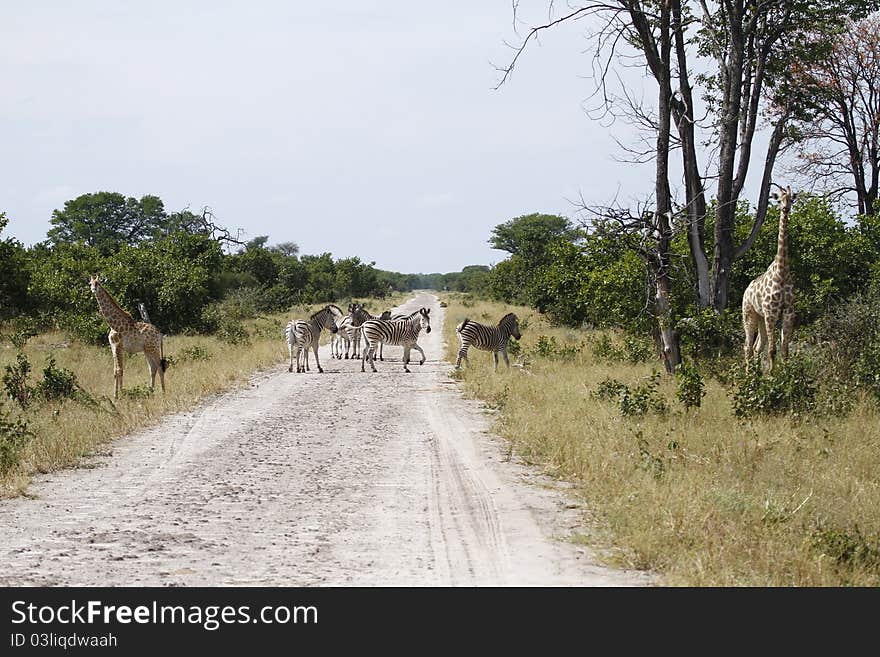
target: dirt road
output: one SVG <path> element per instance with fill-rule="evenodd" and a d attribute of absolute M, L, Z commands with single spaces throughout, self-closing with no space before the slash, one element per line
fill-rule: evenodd
<path fill-rule="evenodd" d="M 402 309 L 430 306 L 435 330 L 419 339 L 429 360 L 409 374 L 402 373 L 399 348 L 389 348 L 394 362 L 377 363 L 379 374 L 360 373 L 360 361 L 332 360 L 326 347 L 320 351 L 326 374 L 288 374 L 285 364 L 253 377 L 250 387 L 216 397 L 191 412 L 168 417 L 155 428 L 115 441 L 110 455 L 95 460 L 92 467 L 38 477 L 28 491 L 34 497 L 0 501 L 0 585 L 626 585 L 646 583 L 643 576 L 598 567 L 584 550 L 564 541 L 572 519 L 564 493 L 529 481 L 540 476 L 507 460 L 500 440 L 486 433 L 489 419 L 476 402 L 464 401 L 447 375 L 450 366 L 442 361 L 442 311 L 435 296 L 420 293 Z"/>

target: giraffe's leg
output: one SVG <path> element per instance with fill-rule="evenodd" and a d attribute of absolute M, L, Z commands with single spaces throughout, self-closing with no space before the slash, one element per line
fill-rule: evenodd
<path fill-rule="evenodd" d="M 416 343 L 412 346 L 421 353 L 421 360 L 419 364 L 420 366 L 424 364 L 426 360 L 426 357 L 424 352 L 422 348 Z"/>
<path fill-rule="evenodd" d="M 506 367 L 509 371 L 510 366 L 509 359 L 506 346 L 501 349 L 501 353 L 503 357 Z"/>
<path fill-rule="evenodd" d="M 793 308 L 787 308 L 784 312 L 782 318 L 781 341 L 780 349 L 782 358 L 787 360 L 789 351 L 789 343 L 793 334 L 795 318 L 795 313 Z"/>
<path fill-rule="evenodd" d="M 755 341 L 758 331 L 758 324 L 756 316 L 747 309 L 743 309 L 743 323 L 745 336 L 744 347 L 743 346 L 746 368 L 750 367 L 750 362 L 754 354 L 754 347 Z"/>
<path fill-rule="evenodd" d="M 777 317 L 765 315 L 764 330 L 762 333 L 762 339 L 766 337 L 767 350 L 770 369 L 771 373 L 775 369 L 777 348 L 776 347 L 775 328 Z"/>
<path fill-rule="evenodd" d="M 148 365 L 150 377 L 150 386 L 151 390 L 154 390 L 156 373 L 159 368 L 159 358 L 154 352 L 146 350 L 144 352 Z"/>
<path fill-rule="evenodd" d="M 111 350 L 114 362 L 114 380 L 115 384 L 114 393 L 114 399 L 118 399 L 121 389 L 122 391 L 124 363 L 124 351 L 120 342 L 114 340 L 115 334 L 111 334 L 110 339 Z"/>

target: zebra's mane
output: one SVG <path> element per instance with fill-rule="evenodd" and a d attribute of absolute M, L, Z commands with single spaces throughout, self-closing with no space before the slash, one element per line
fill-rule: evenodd
<path fill-rule="evenodd" d="M 510 318 L 513 317 L 514 319 L 518 319 L 515 314 L 515 313 L 511 312 L 509 313 L 508 313 L 499 320 L 499 325 L 501 324 Z"/>

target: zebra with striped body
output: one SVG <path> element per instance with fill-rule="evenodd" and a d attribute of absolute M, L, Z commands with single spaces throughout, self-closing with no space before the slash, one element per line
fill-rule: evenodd
<path fill-rule="evenodd" d="M 331 338 L 331 352 L 332 356 L 338 359 L 343 359 L 342 345 L 345 344 L 344 358 L 348 360 L 351 347 L 354 340 L 360 341 L 360 328 L 352 326 L 350 317 L 346 315 L 337 320 L 337 333 Z"/>
<path fill-rule="evenodd" d="M 429 310 L 423 307 L 405 319 L 399 320 L 368 320 L 362 324 L 362 331 L 367 344 L 362 357 L 362 372 L 365 371 L 365 361 L 369 359 L 373 373 L 377 371 L 375 365 L 375 356 L 377 345 L 385 343 L 404 347 L 403 362 L 405 372 L 410 372 L 408 366 L 411 348 L 415 348 L 422 354 L 420 365 L 424 364 L 426 359 L 424 351 L 416 342 L 423 327 L 427 333 L 431 333 Z"/>
<path fill-rule="evenodd" d="M 498 361 L 498 353 L 501 352 L 508 370 L 510 366 L 507 351 L 507 346 L 511 336 L 519 340 L 521 336 L 518 325 L 518 317 L 513 313 L 508 313 L 499 322 L 497 326 L 488 326 L 466 319 L 455 329 L 461 344 L 455 367 L 459 369 L 462 359 L 469 365 L 467 353 L 470 346 L 493 353 L 495 371 L 497 371 Z"/>
<path fill-rule="evenodd" d="M 385 311 L 379 316 L 372 315 L 359 303 L 353 303 L 348 306 L 349 312 L 348 317 L 356 331 L 354 339 L 354 349 L 353 358 L 359 358 L 361 355 L 361 329 L 362 325 L 365 321 L 381 319 L 382 320 L 388 320 L 393 319 L 390 311 Z M 382 355 L 382 346 L 380 343 L 380 360 L 383 360 Z M 407 318 L 409 315 L 403 315 L 402 318 Z"/>
<path fill-rule="evenodd" d="M 336 306 L 331 304 L 313 314 L 309 320 L 291 320 L 287 325 L 285 331 L 290 357 L 289 372 L 293 371 L 294 356 L 296 360 L 298 373 L 309 371 L 308 353 L 310 347 L 314 352 L 316 362 L 319 372 L 323 373 L 319 360 L 318 354 L 319 340 L 321 331 L 326 328 L 333 334 L 337 333 L 336 319 L 342 316 L 342 311 Z M 304 364 L 299 361 L 302 353 Z"/>

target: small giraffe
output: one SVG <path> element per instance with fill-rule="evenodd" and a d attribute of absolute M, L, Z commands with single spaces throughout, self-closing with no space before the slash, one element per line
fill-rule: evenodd
<path fill-rule="evenodd" d="M 790 211 L 796 196 L 789 187 L 784 189 L 780 187 L 781 193 L 771 195 L 779 201 L 780 210 L 777 255 L 766 271 L 751 282 L 745 292 L 742 303 L 742 312 L 745 337 L 744 351 L 747 367 L 755 350 L 760 354 L 766 343 L 771 372 L 775 368 L 776 354 L 775 328 L 778 321 L 782 320 L 781 337 L 781 356 L 787 359 L 789 343 L 794 329 L 795 313 L 795 294 L 788 250 L 788 226 Z"/>
<path fill-rule="evenodd" d="M 158 371 L 163 394 L 165 390 L 164 375 L 167 364 L 163 351 L 163 335 L 155 325 L 145 322 L 136 322 L 130 314 L 120 307 L 108 292 L 102 286 L 97 276 L 90 276 L 90 287 L 95 296 L 101 311 L 111 328 L 108 337 L 114 360 L 115 398 L 118 399 L 123 381 L 123 363 L 124 353 L 135 353 L 144 351 L 150 372 L 150 388 L 154 388 L 156 371 Z"/>

